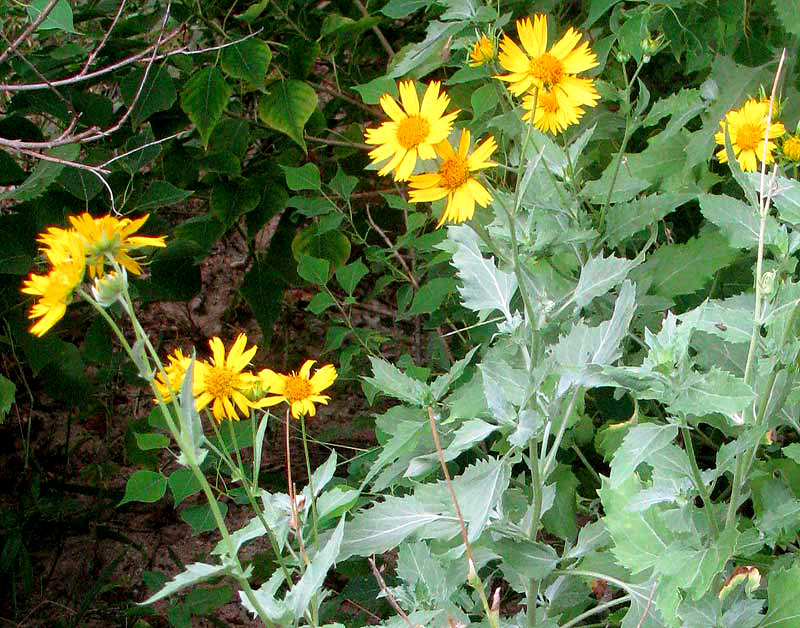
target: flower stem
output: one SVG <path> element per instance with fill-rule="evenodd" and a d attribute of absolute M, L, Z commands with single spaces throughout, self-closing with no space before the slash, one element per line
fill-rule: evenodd
<path fill-rule="evenodd" d="M 713 539 L 716 540 L 719 535 L 719 527 L 713 509 L 711 500 L 697 463 L 690 430 L 686 427 L 680 427 L 686 452 L 688 456 L 693 479 L 696 488 L 704 504 L 704 509 L 707 515 Z"/>
<path fill-rule="evenodd" d="M 300 419 L 305 461 L 308 478 L 308 482 L 311 500 L 312 521 L 315 545 L 318 551 L 319 550 L 318 527 L 318 515 L 316 505 L 316 499 L 311 468 L 307 437 L 305 423 L 305 415 L 301 415 Z"/>

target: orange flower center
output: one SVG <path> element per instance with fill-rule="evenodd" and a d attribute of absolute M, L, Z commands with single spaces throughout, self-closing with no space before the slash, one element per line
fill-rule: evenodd
<path fill-rule="evenodd" d="M 443 186 L 449 190 L 454 190 L 462 186 L 469 178 L 469 168 L 467 160 L 461 156 L 456 154 L 444 162 L 441 168 L 440 174 Z"/>
<path fill-rule="evenodd" d="M 237 374 L 226 367 L 211 366 L 207 372 L 205 377 L 204 386 L 207 392 L 215 398 L 231 397 L 236 389 L 235 385 L 237 382 Z"/>
<path fill-rule="evenodd" d="M 537 108 L 541 108 L 545 113 L 552 114 L 557 113 L 559 109 L 558 100 L 553 92 L 545 91 L 540 91 L 537 98 Z"/>
<path fill-rule="evenodd" d="M 396 136 L 398 143 L 407 150 L 417 147 L 421 143 L 426 140 L 430 132 L 430 124 L 426 119 L 419 116 L 411 116 L 399 123 Z"/>
<path fill-rule="evenodd" d="M 543 86 L 548 89 L 560 83 L 564 74 L 564 67 L 560 60 L 549 53 L 545 53 L 535 58 L 530 60 L 529 71 L 532 76 L 542 82 Z"/>
<path fill-rule="evenodd" d="M 284 393 L 287 399 L 291 402 L 300 401 L 306 399 L 312 395 L 312 388 L 309 380 L 299 375 L 290 375 L 286 380 L 284 386 Z"/>
<path fill-rule="evenodd" d="M 742 151 L 756 150 L 760 141 L 765 136 L 761 125 L 750 123 L 743 123 L 737 131 L 735 145 Z"/>

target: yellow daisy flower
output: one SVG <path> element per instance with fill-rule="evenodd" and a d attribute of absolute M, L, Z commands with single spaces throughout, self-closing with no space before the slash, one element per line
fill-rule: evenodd
<path fill-rule="evenodd" d="M 54 243 L 51 260 L 58 260 L 47 275 L 38 275 L 34 273 L 25 281 L 21 292 L 38 297 L 27 316 L 31 319 L 40 319 L 30 328 L 30 332 L 41 337 L 59 320 L 63 317 L 75 291 L 79 288 L 83 280 L 86 262 L 86 255 L 82 240 L 73 234 L 66 233 Z"/>
<path fill-rule="evenodd" d="M 138 262 L 129 255 L 130 250 L 149 246 L 158 247 L 165 247 L 165 237 L 132 236 L 148 219 L 149 213 L 135 220 L 125 218 L 119 219 L 111 215 L 95 218 L 87 212 L 79 216 L 70 216 L 69 219 L 75 231 L 84 239 L 89 257 L 89 271 L 92 278 L 102 275 L 104 266 L 112 258 L 132 273 L 138 275 L 142 273 L 142 269 Z"/>
<path fill-rule="evenodd" d="M 166 402 L 172 401 L 172 392 L 179 393 L 182 387 L 184 378 L 191 363 L 191 357 L 183 354 L 181 349 L 176 349 L 173 353 L 167 356 L 169 364 L 164 367 L 164 373 L 157 373 L 154 384 L 162 398 Z"/>
<path fill-rule="evenodd" d="M 782 150 L 785 157 L 790 160 L 796 162 L 800 161 L 800 136 L 794 135 L 787 138 L 783 141 Z"/>
<path fill-rule="evenodd" d="M 241 332 L 237 337 L 226 358 L 224 344 L 218 337 L 214 337 L 208 342 L 212 352 L 211 361 L 195 361 L 193 391 L 198 412 L 210 404 L 214 418 L 219 422 L 226 419 L 239 421 L 238 409 L 245 417 L 249 416 L 251 408 L 261 407 L 261 403 L 252 401 L 246 396 L 259 381 L 257 376 L 245 370 L 257 349 L 256 345 L 246 350 L 247 336 Z"/>
<path fill-rule="evenodd" d="M 494 42 L 482 33 L 480 38 L 474 45 L 470 52 L 470 57 L 469 66 L 474 67 L 478 67 L 483 65 L 490 61 L 494 58 L 495 51 L 494 46 Z"/>
<path fill-rule="evenodd" d="M 579 44 L 582 34 L 570 27 L 561 39 L 548 52 L 547 47 L 548 36 L 546 15 L 535 15 L 533 22 L 528 18 L 516 21 L 517 31 L 524 50 L 506 35 L 500 43 L 499 64 L 510 73 L 495 77 L 509 83 L 508 88 L 511 93 L 518 96 L 533 88 L 548 90 L 561 89 L 571 101 L 580 101 L 575 104 L 584 104 L 587 99 L 599 99 L 592 80 L 582 83 L 576 83 L 572 81 L 575 75 L 593 68 L 599 65 L 596 54 L 589 49 L 588 41 Z"/>
<path fill-rule="evenodd" d="M 570 125 L 577 124 L 584 113 L 583 105 L 594 106 L 599 98 L 597 94 L 591 95 L 591 89 L 573 91 L 573 97 L 569 98 L 566 91 L 559 86 L 550 90 L 536 90 L 525 95 L 523 99 L 523 108 L 528 111 L 523 115 L 523 120 L 528 121 L 533 117 L 534 126 L 541 131 L 557 134 L 563 131 Z M 580 81 L 590 82 L 589 79 L 571 77 L 570 82 L 577 86 Z M 535 105 L 536 111 L 532 112 Z"/>
<path fill-rule="evenodd" d="M 488 190 L 469 173 L 496 166 L 488 159 L 497 148 L 494 138 L 490 136 L 469 155 L 470 133 L 467 129 L 462 131 L 457 154 L 447 140 L 437 144 L 436 151 L 443 160 L 439 172 L 412 176 L 409 183 L 410 189 L 409 198 L 410 202 L 428 202 L 447 197 L 447 205 L 436 228 L 447 222 L 459 223 L 471 219 L 474 214 L 476 203 L 485 208 L 491 201 L 492 197 Z"/>
<path fill-rule="evenodd" d="M 728 163 L 725 145 L 725 130 L 727 126 L 735 156 L 744 172 L 755 172 L 758 168 L 758 163 L 764 154 L 765 140 L 769 110 L 769 101 L 750 99 L 744 103 L 741 109 L 730 111 L 720 123 L 721 130 L 714 135 L 717 144 L 723 147 L 715 154 L 721 163 Z M 781 122 L 771 122 L 769 136 L 766 146 L 767 150 L 766 159 L 766 164 L 773 163 L 773 152 L 776 148 L 775 143 L 771 141 L 784 135 L 786 130 Z"/>
<path fill-rule="evenodd" d="M 384 94 L 380 101 L 381 107 L 392 120 L 382 123 L 377 129 L 367 129 L 365 133 L 365 143 L 378 145 L 368 153 L 374 164 L 390 159 L 379 171 L 379 175 L 386 175 L 393 171 L 395 181 L 407 181 L 414 169 L 417 157 L 424 159 L 435 159 L 434 145 L 446 139 L 450 132 L 458 111 L 444 115 L 450 100 L 448 95 L 440 92 L 440 84 L 437 80 L 429 83 L 420 105 L 413 81 L 402 81 L 398 84 L 402 106 L 389 94 Z"/>
<path fill-rule="evenodd" d="M 277 396 L 265 397 L 262 401 L 264 406 L 272 406 L 284 402 L 290 405 L 292 415 L 296 420 L 302 415 L 316 416 L 315 403 L 327 404 L 330 396 L 319 394 L 324 390 L 331 386 L 337 377 L 337 373 L 335 367 L 329 364 L 322 366 L 311 377 L 311 368 L 315 360 L 306 360 L 298 373 L 283 374 L 274 372 L 269 369 L 262 370 L 259 374 L 263 388 Z"/>

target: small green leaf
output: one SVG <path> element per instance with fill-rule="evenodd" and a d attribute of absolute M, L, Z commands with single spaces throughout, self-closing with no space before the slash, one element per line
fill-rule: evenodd
<path fill-rule="evenodd" d="M 198 130 L 204 145 L 207 146 L 211 134 L 214 128 L 220 120 L 232 93 L 232 89 L 226 82 L 220 71 L 215 67 L 208 67 L 196 71 L 186 82 L 181 92 L 181 107 L 188 116 Z"/>
<path fill-rule="evenodd" d="M 336 301 L 328 292 L 317 292 L 312 299 L 306 308 L 309 311 L 316 315 L 320 314 L 329 308 L 336 305 Z"/>
<path fill-rule="evenodd" d="M 221 57 L 221 64 L 224 71 L 231 76 L 248 81 L 256 87 L 263 87 L 270 62 L 272 58 L 272 53 L 267 43 L 254 37 L 245 40 L 224 48 Z"/>
<path fill-rule="evenodd" d="M 300 276 L 307 281 L 316 285 L 324 286 L 327 282 L 329 275 L 330 266 L 329 261 L 307 255 L 301 255 L 297 267 L 297 271 Z"/>
<path fill-rule="evenodd" d="M 341 286 L 348 294 L 352 294 L 358 284 L 363 277 L 369 273 L 368 268 L 359 260 L 338 268 L 335 273 L 337 280 Z"/>
<path fill-rule="evenodd" d="M 280 314 L 286 285 L 285 279 L 275 272 L 275 268 L 270 264 L 260 260 L 255 262 L 243 279 L 239 290 L 250 306 L 257 321 L 265 337 L 271 336 L 273 327 Z"/>
<path fill-rule="evenodd" d="M 499 102 L 498 92 L 496 86 L 490 82 L 477 89 L 472 93 L 470 102 L 473 110 L 473 118 L 476 119 L 489 112 L 493 112 Z"/>
<path fill-rule="evenodd" d="M 162 498 L 166 491 L 167 487 L 167 479 L 163 474 L 145 470 L 141 470 L 134 473 L 128 480 L 126 486 L 125 495 L 118 505 L 119 506 L 132 501 L 151 503 L 155 502 Z"/>
<path fill-rule="evenodd" d="M 0 200 L 15 198 L 20 201 L 32 200 L 42 195 L 55 180 L 66 166 L 52 161 L 40 160 L 35 166 L 32 172 L 24 182 L 16 187 L 0 194 Z M 57 147 L 47 151 L 45 154 L 65 160 L 75 160 L 80 152 L 80 146 L 76 144 L 70 144 Z"/>
<path fill-rule="evenodd" d="M 76 33 L 73 23 L 73 12 L 68 0 L 59 0 L 44 20 L 38 27 L 38 30 L 61 30 L 68 33 Z M 49 3 L 49 0 L 33 0 L 28 7 L 28 14 L 31 22 L 37 19 L 42 12 Z"/>
<path fill-rule="evenodd" d="M 429 314 L 439 309 L 448 295 L 456 289 L 456 281 L 450 277 L 436 277 L 423 284 L 414 296 L 411 306 L 408 311 L 409 315 Z"/>
<path fill-rule="evenodd" d="M 261 2 L 257 2 L 249 6 L 243 13 L 234 16 L 235 19 L 250 23 L 259 17 L 261 13 L 265 10 L 269 3 L 269 0 L 262 0 Z"/>
<path fill-rule="evenodd" d="M 168 485 L 173 496 L 176 507 L 187 498 L 200 492 L 202 488 L 199 482 L 190 469 L 177 469 L 168 477 Z"/>
<path fill-rule="evenodd" d="M 371 384 L 379 391 L 386 395 L 417 406 L 424 406 L 430 393 L 428 386 L 423 382 L 410 377 L 385 360 L 370 356 L 370 360 L 374 377 L 365 377 L 364 380 Z"/>
<path fill-rule="evenodd" d="M 367 83 L 353 87 L 354 90 L 359 93 L 364 103 L 374 105 L 379 103 L 380 99 L 384 94 L 388 94 L 396 98 L 398 97 L 398 90 L 396 81 L 387 77 L 379 77 Z"/>
<path fill-rule="evenodd" d="M 800 620 L 800 608 L 798 608 L 798 599 L 800 599 L 800 564 L 794 564 L 790 569 L 771 571 L 768 586 L 768 611 L 763 621 L 759 626 L 763 628 L 795 628 Z"/>
<path fill-rule="evenodd" d="M 151 67 L 132 114 L 135 126 L 144 121 L 155 113 L 170 109 L 175 102 L 177 94 L 173 80 L 165 66 Z M 128 74 L 120 83 L 120 91 L 124 102 L 130 106 L 138 92 L 144 76 L 144 68 L 137 68 Z"/>
<path fill-rule="evenodd" d="M 323 231 L 318 223 L 300 230 L 293 239 L 291 247 L 293 255 L 298 262 L 304 256 L 310 256 L 327 262 L 329 266 L 328 273 L 333 272 L 348 261 L 351 250 L 351 245 L 346 235 L 338 230 Z"/>
<path fill-rule="evenodd" d="M 321 180 L 319 170 L 315 164 L 311 163 L 307 163 L 300 167 L 281 166 L 285 174 L 287 185 L 292 191 L 313 190 L 321 190 Z"/>
<path fill-rule="evenodd" d="M 262 97 L 259 102 L 258 113 L 261 120 L 270 127 L 288 136 L 306 151 L 306 147 L 303 134 L 305 125 L 315 110 L 318 102 L 316 94 L 312 87 L 303 81 L 291 80 L 277 82 L 271 86 L 270 93 Z"/>
<path fill-rule="evenodd" d="M 195 506 L 187 507 L 180 514 L 182 520 L 190 526 L 194 535 L 209 531 L 216 530 L 217 526 L 211 508 L 207 503 Z M 216 502 L 219 508 L 224 521 L 228 508 L 226 504 L 221 502 Z"/>
<path fill-rule="evenodd" d="M 8 413 L 15 400 L 16 384 L 2 375 L 0 375 L 0 424 L 3 424 Z"/>
<path fill-rule="evenodd" d="M 625 436 L 621 445 L 615 454 L 611 467 L 610 487 L 615 490 L 635 471 L 637 467 L 649 457 L 671 443 L 677 435 L 678 427 L 673 425 L 640 424 L 631 428 Z"/>
<path fill-rule="evenodd" d="M 144 433 L 134 432 L 137 444 L 140 449 L 144 451 L 154 449 L 160 449 L 168 447 L 171 441 L 166 435 L 159 433 Z"/>
<path fill-rule="evenodd" d="M 136 204 L 136 208 L 141 211 L 148 210 L 155 208 L 164 207 L 178 203 L 190 197 L 194 192 L 182 189 L 175 186 L 170 182 L 161 180 L 157 180 L 152 182 L 148 188 L 142 195 Z"/>
<path fill-rule="evenodd" d="M 340 167 L 337 167 L 337 174 L 330 180 L 329 185 L 339 196 L 346 200 L 349 199 L 358 182 L 358 178 L 351 175 L 347 175 Z"/>
<path fill-rule="evenodd" d="M 226 227 L 230 227 L 243 215 L 254 210 L 258 205 L 261 199 L 260 189 L 255 180 L 250 179 L 241 184 L 234 184 L 227 182 L 218 182 L 212 189 L 209 203 L 211 211 Z"/>

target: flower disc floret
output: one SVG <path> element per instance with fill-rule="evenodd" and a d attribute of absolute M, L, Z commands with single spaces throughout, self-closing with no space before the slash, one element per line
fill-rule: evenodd
<path fill-rule="evenodd" d="M 750 99 L 740 109 L 730 111 L 720 123 L 721 130 L 715 134 L 715 142 L 722 147 L 716 154 L 721 163 L 728 163 L 725 138 L 726 128 L 729 135 L 734 154 L 742 170 L 746 172 L 755 172 L 758 168 L 758 164 L 764 157 L 766 148 L 766 163 L 770 164 L 774 160 L 773 151 L 777 148 L 773 140 L 785 135 L 785 129 L 782 123 L 775 121 L 769 122 L 769 134 L 767 138 L 767 126 L 769 118 L 769 102 L 764 100 Z"/>
<path fill-rule="evenodd" d="M 306 359 L 299 372 L 287 374 L 277 373 L 269 369 L 263 369 L 259 374 L 262 388 L 272 395 L 264 398 L 262 402 L 264 406 L 273 406 L 284 402 L 289 404 L 292 416 L 296 419 L 306 415 L 315 417 L 316 409 L 314 403 L 327 404 L 331 397 L 319 394 L 331 386 L 337 377 L 336 368 L 329 364 L 322 366 L 311 376 L 311 369 L 315 361 Z"/>
<path fill-rule="evenodd" d="M 490 192 L 476 179 L 472 177 L 471 173 L 495 166 L 489 159 L 497 147 L 493 137 L 487 138 L 469 154 L 470 134 L 468 130 L 463 129 L 457 153 L 447 140 L 437 145 L 436 150 L 442 161 L 439 172 L 412 176 L 409 183 L 410 188 L 409 201 L 414 202 L 428 202 L 447 197 L 447 204 L 437 227 L 447 222 L 459 223 L 471 219 L 474 214 L 476 203 L 482 207 L 488 206 L 492 199 Z"/>
<path fill-rule="evenodd" d="M 399 104 L 390 94 L 384 94 L 380 100 L 381 107 L 391 120 L 383 123 L 377 128 L 365 130 L 365 140 L 367 144 L 378 145 L 368 153 L 374 165 L 389 160 L 378 172 L 382 175 L 387 175 L 393 172 L 394 179 L 398 181 L 408 180 L 416 165 L 417 158 L 426 159 L 435 159 L 434 145 L 442 141 L 449 135 L 454 120 L 458 112 L 445 113 L 450 101 L 446 93 L 440 93 L 440 84 L 437 80 L 428 84 L 421 105 L 413 81 L 401 81 L 398 85 L 400 96 Z"/>

